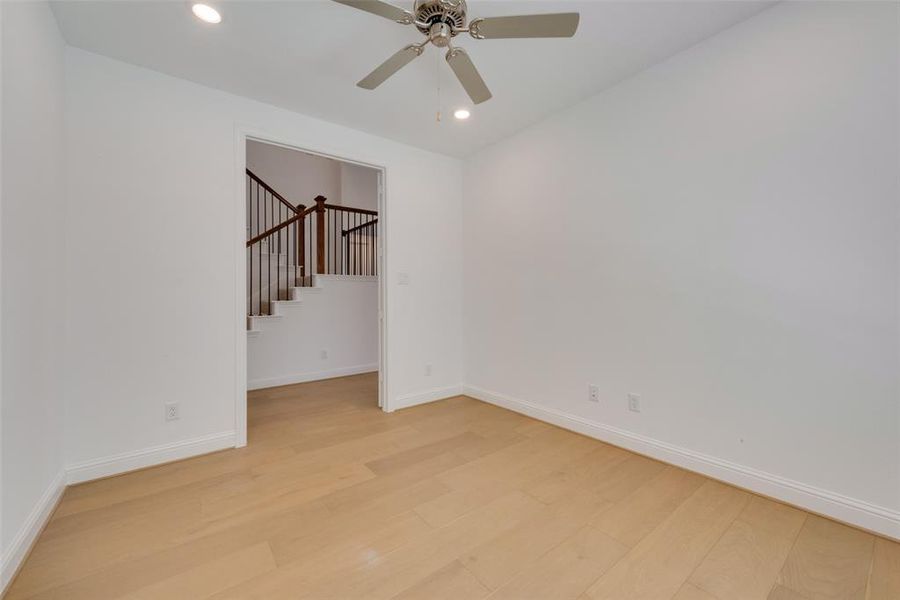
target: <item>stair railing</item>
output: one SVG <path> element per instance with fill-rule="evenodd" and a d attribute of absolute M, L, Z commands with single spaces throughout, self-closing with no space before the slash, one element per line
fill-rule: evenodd
<path fill-rule="evenodd" d="M 310 284 L 306 266 L 310 243 L 309 237 L 306 232 L 312 220 L 308 218 L 315 210 L 315 206 L 303 208 L 301 204 L 298 213 L 275 226 L 253 237 L 246 242 L 247 254 L 248 296 L 248 314 L 252 316 L 270 315 L 273 300 L 290 300 L 291 288 Z"/>
<path fill-rule="evenodd" d="M 377 217 L 341 232 L 346 246 L 344 272 L 351 275 L 373 276 L 377 274 L 377 261 L 375 256 L 377 248 Z"/>
<path fill-rule="evenodd" d="M 250 316 L 271 315 L 273 301 L 292 300 L 292 288 L 313 285 L 313 274 L 332 274 L 362 276 L 377 276 L 378 218 L 377 211 L 327 203 L 326 197 L 317 196 L 311 206 L 293 205 L 253 173 L 247 169 L 248 238 L 247 242 L 248 312 Z"/>
<path fill-rule="evenodd" d="M 378 220 L 378 211 L 337 205 L 324 204 L 325 212 L 316 214 L 323 223 L 327 235 L 323 236 L 324 247 L 320 247 L 317 251 L 320 262 L 317 266 L 317 272 L 333 274 L 361 276 L 377 276 Z"/>
<path fill-rule="evenodd" d="M 247 199 L 247 237 L 251 238 L 297 214 L 300 209 L 292 204 L 249 169 L 246 169 Z"/>

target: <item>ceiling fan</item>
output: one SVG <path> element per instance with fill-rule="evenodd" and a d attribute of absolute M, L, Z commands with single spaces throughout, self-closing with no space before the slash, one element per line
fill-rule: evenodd
<path fill-rule="evenodd" d="M 467 32 L 476 39 L 531 38 L 559 38 L 572 37 L 576 32 L 579 21 L 579 13 L 560 13 L 478 18 L 467 21 L 467 8 L 465 0 L 415 0 L 413 13 L 379 0 L 333 0 L 339 3 L 383 17 L 404 25 L 413 25 L 427 38 L 420 43 L 409 45 L 397 52 L 356 84 L 360 87 L 371 90 L 377 87 L 414 59 L 421 55 L 429 42 L 440 48 L 448 48 L 445 59 L 475 105 L 489 100 L 492 94 L 464 49 L 452 46 L 451 41 L 457 34 Z"/>

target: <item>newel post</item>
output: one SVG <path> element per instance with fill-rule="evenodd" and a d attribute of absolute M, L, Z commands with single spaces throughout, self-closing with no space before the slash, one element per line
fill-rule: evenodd
<path fill-rule="evenodd" d="M 296 224 L 295 235 L 297 243 L 297 250 L 296 263 L 299 267 L 302 284 L 300 285 L 305 285 L 305 277 L 307 274 L 305 270 L 305 259 L 306 261 L 305 251 L 306 247 L 305 242 L 305 216 L 300 218 Z M 306 207 L 304 204 L 298 204 L 296 208 L 297 214 L 302 214 Z"/>
<path fill-rule="evenodd" d="M 325 259 L 326 233 L 326 210 L 325 206 L 326 198 L 322 196 L 315 197 L 316 207 L 316 274 L 324 274 L 326 262 Z"/>

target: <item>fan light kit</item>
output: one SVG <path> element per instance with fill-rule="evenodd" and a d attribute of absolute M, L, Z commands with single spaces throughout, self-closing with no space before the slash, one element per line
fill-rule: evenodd
<path fill-rule="evenodd" d="M 333 0 L 339 3 L 391 20 L 403 25 L 413 25 L 427 38 L 420 43 L 408 45 L 394 54 L 357 84 L 361 88 L 373 90 L 421 54 L 429 43 L 439 48 L 447 48 L 446 61 L 475 105 L 491 99 L 492 94 L 464 49 L 452 45 L 452 39 L 461 33 L 468 33 L 475 39 L 544 38 L 568 38 L 575 34 L 579 21 L 579 13 L 560 13 L 480 18 L 468 20 L 466 0 L 415 0 L 413 13 L 379 0 Z M 457 118 L 468 118 L 468 110 L 456 112 Z M 466 117 L 458 116 L 465 111 Z"/>
<path fill-rule="evenodd" d="M 215 9 L 208 5 L 200 3 L 196 3 L 192 5 L 192 11 L 195 16 L 206 23 L 217 24 L 221 22 L 221 14 Z"/>
<path fill-rule="evenodd" d="M 464 120 L 470 118 L 470 111 L 466 109 L 457 109 L 454 113 L 454 117 L 459 120 Z"/>

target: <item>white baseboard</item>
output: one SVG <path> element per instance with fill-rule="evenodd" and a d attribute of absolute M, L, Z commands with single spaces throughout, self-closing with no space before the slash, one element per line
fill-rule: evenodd
<path fill-rule="evenodd" d="M 235 443 L 235 432 L 228 431 L 158 446 L 136 451 L 70 465 L 66 470 L 68 484 L 74 484 L 187 458 L 234 447 Z"/>
<path fill-rule="evenodd" d="M 62 470 L 51 482 L 35 505 L 24 523 L 10 543 L 9 547 L 0 560 L 0 595 L 2 595 L 20 567 L 40 533 L 52 514 L 66 486 L 66 473 Z"/>
<path fill-rule="evenodd" d="M 463 394 L 463 386 L 460 384 L 441 388 L 434 388 L 413 394 L 397 397 L 394 401 L 390 402 L 389 411 L 406 408 L 447 398 Z"/>
<path fill-rule="evenodd" d="M 365 373 L 374 372 L 378 370 L 378 364 L 371 364 L 346 367 L 314 372 L 306 372 L 271 378 L 265 378 L 250 380 L 248 382 L 248 390 L 254 390 L 280 386 L 334 378 Z"/>
<path fill-rule="evenodd" d="M 802 508 L 900 541 L 900 512 L 775 475 L 653 439 L 564 412 L 472 386 L 463 386 L 463 393 L 472 397 L 558 426 L 713 478 Z"/>

